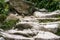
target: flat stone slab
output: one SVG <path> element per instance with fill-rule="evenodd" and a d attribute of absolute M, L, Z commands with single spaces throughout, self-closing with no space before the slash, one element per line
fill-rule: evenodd
<path fill-rule="evenodd" d="M 37 40 L 60 40 L 60 37 L 50 32 L 43 31 L 39 31 L 39 32 L 34 38 Z"/>
<path fill-rule="evenodd" d="M 60 40 L 60 39 L 47 39 L 35 38 L 35 40 Z"/>

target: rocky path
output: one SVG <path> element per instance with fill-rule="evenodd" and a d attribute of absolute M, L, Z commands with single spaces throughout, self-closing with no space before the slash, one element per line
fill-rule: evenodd
<path fill-rule="evenodd" d="M 55 34 L 59 28 L 60 29 L 60 10 L 57 10 L 52 12 L 43 12 L 44 10 L 41 9 L 40 11 L 36 11 L 33 13 L 33 15 L 30 16 L 25 16 L 24 17 L 20 15 L 18 13 L 17 14 L 10 13 L 10 15 L 7 17 L 7 19 L 19 19 L 19 21 L 14 28 L 11 29 L 11 30 L 6 30 L 6 31 L 0 29 L 0 34 L 2 37 L 0 37 L 0 40 L 60 40 L 60 36 L 59 36 Z M 22 4 L 21 2 L 19 3 L 19 2 L 17 2 L 18 5 L 15 5 L 15 3 L 14 3 L 15 0 L 13 0 L 13 1 L 11 0 L 13 5 L 14 4 L 13 7 L 19 12 L 21 13 L 22 11 L 23 10 L 23 13 L 27 13 L 28 14 L 28 12 L 26 12 L 29 7 L 29 6 L 26 7 L 26 5 L 25 5 L 26 8 L 25 8 L 26 10 L 25 11 L 23 7 L 25 6 L 21 6 L 21 5 L 24 5 L 24 3 Z M 20 3 L 21 3 L 21 5 L 20 6 L 21 6 L 21 8 L 19 6 Z M 15 8 L 17 6 L 17 8 Z M 23 8 L 22 10 L 21 8 Z M 19 4 L 18 3 L 19 3 Z M 15 6 L 15 7 L 14 6 Z M 19 10 L 18 9 L 19 9 Z M 42 11 L 41 11 L 42 10 Z M 45 10 L 46 11 L 46 10 Z M 41 11 L 41 12 L 40 12 Z"/>
<path fill-rule="evenodd" d="M 16 27 L 14 29 L 8 30 L 7 31 L 2 31 L 0 33 L 4 38 L 8 38 L 6 40 L 23 40 L 24 38 L 25 40 L 60 40 L 60 36 L 56 35 L 56 34 L 53 34 L 57 32 L 58 28 L 60 28 L 60 18 L 57 18 L 55 17 L 53 18 L 51 17 L 51 18 L 49 17 L 47 18 L 47 17 L 43 17 L 43 15 L 39 14 L 39 15 L 37 15 L 38 14 L 38 12 L 37 13 L 36 12 L 34 16 L 25 16 L 26 17 L 18 16 L 14 14 L 10 14 L 10 16 L 8 17 L 9 20 L 11 18 L 13 17 L 13 18 L 16 18 L 20 20 L 16 25 Z M 36 17 L 40 15 L 41 15 L 40 17 Z M 0 38 L 1 40 L 3 40 L 3 38 Z M 60 14 L 56 12 L 56 14 Z M 55 13 L 54 11 L 52 14 Z M 40 13 L 40 12 L 39 12 Z M 42 13 L 43 14 L 43 13 Z M 49 14 L 50 15 L 50 14 Z M 36 15 L 36 16 L 35 16 Z M 41 17 L 42 16 L 42 17 Z"/>

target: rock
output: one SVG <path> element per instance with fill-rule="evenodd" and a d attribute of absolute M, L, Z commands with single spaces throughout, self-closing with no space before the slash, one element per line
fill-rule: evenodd
<path fill-rule="evenodd" d="M 58 28 L 59 28 L 59 24 L 47 24 L 43 27 L 49 31 L 56 33 Z"/>
<path fill-rule="evenodd" d="M 55 22 L 60 21 L 60 18 L 36 18 L 34 19 L 38 20 L 39 23 L 46 23 Z"/>
<path fill-rule="evenodd" d="M 17 20 L 18 19 L 16 14 L 10 13 L 6 20 Z"/>
<path fill-rule="evenodd" d="M 18 40 L 22 39 L 26 39 L 30 40 L 34 38 L 30 38 L 19 35 L 10 34 L 5 32 L 1 32 L 1 33 L 4 38 L 13 39 Z"/>
<path fill-rule="evenodd" d="M 35 17 L 41 17 L 39 18 L 44 17 L 46 17 L 44 16 L 46 15 L 41 12 L 35 11 L 34 14 Z"/>
<path fill-rule="evenodd" d="M 31 25 L 26 23 L 27 24 L 23 23 L 24 24 L 20 24 L 16 25 L 15 29 L 16 28 L 19 30 L 27 29 L 31 29 L 33 27 Z"/>
<path fill-rule="evenodd" d="M 53 11 L 56 13 L 60 13 L 60 10 L 55 10 L 57 11 Z"/>
<path fill-rule="evenodd" d="M 5 2 L 8 2 L 10 0 L 5 0 Z"/>
<path fill-rule="evenodd" d="M 27 39 L 32 40 L 34 39 L 39 40 L 37 39 L 42 40 L 59 40 L 60 37 L 50 32 L 40 31 L 39 32 L 36 36 L 35 36 L 31 38 L 29 37 L 25 37 L 20 35 L 16 35 L 3 32 L 0 33 L 4 36 L 3 37 L 11 39 L 17 39 L 15 40 L 19 39 L 18 40 L 22 39 L 26 39 L 27 40 Z"/>
<path fill-rule="evenodd" d="M 43 23 L 31 22 L 19 22 L 18 24 L 17 22 L 16 28 L 20 29 L 18 28 L 27 29 L 33 29 L 38 30 L 49 31 L 55 33 L 56 33 L 58 28 L 59 28 L 59 23 L 58 22 L 56 23 L 50 22 L 52 23 L 44 23 L 43 25 Z"/>
<path fill-rule="evenodd" d="M 39 31 L 39 33 L 34 37 L 36 40 L 40 39 L 38 40 L 56 40 L 54 39 L 59 40 L 60 40 L 59 37 L 60 39 L 60 37 L 50 32 L 43 31 Z"/>
<path fill-rule="evenodd" d="M 57 11 L 45 13 L 37 11 L 34 12 L 34 16 L 40 18 L 50 18 L 51 16 L 51 18 L 55 16 L 60 15 L 60 11 L 59 13 L 60 10 L 57 10 Z"/>
<path fill-rule="evenodd" d="M 11 30 L 5 31 L 10 34 L 21 35 L 25 37 L 31 37 L 36 36 L 37 33 L 36 30 L 26 29 L 22 30 Z"/>
<path fill-rule="evenodd" d="M 23 22 L 37 22 L 39 21 L 35 19 L 35 18 L 31 16 L 27 16 L 25 17 L 20 21 Z"/>
<path fill-rule="evenodd" d="M 16 24 L 18 27 L 21 27 L 17 25 L 21 25 L 22 24 L 21 28 L 22 26 L 26 28 L 27 28 L 31 29 L 29 28 L 33 29 L 38 30 L 42 29 L 42 25 L 41 27 L 38 22 L 20 22 Z"/>
<path fill-rule="evenodd" d="M 0 37 L 0 40 L 6 40 L 2 37 Z"/>
<path fill-rule="evenodd" d="M 39 11 L 44 12 L 49 12 L 47 10 L 43 8 L 44 9 L 39 9 Z"/>
<path fill-rule="evenodd" d="M 29 15 L 29 11 L 28 11 L 30 7 L 30 5 L 26 3 L 22 0 L 17 0 L 19 1 L 15 0 L 11 0 L 9 1 L 10 5 L 18 12 L 19 16 L 20 14 Z"/>

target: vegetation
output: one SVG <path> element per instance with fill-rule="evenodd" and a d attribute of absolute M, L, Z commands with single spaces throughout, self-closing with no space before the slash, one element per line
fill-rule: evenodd
<path fill-rule="evenodd" d="M 8 7 L 9 9 L 7 2 L 6 4 L 4 0 L 0 0 L 0 22 L 3 22 L 6 18 L 9 10 Z"/>
<path fill-rule="evenodd" d="M 40 9 L 44 8 L 48 10 L 49 11 L 53 11 L 59 9 L 60 9 L 60 1 L 58 0 L 26 0 L 31 2 L 34 3 L 34 6 L 40 8 Z"/>
<path fill-rule="evenodd" d="M 5 2 L 3 1 L 5 0 L 0 0 L 0 14 L 7 14 L 7 13 L 9 9 L 8 10 L 9 6 L 8 8 L 9 5 Z"/>
<path fill-rule="evenodd" d="M 16 22 L 19 20 L 7 20 L 9 21 L 5 21 L 4 24 L 3 22 L 0 28 L 5 29 L 3 30 L 8 30 L 13 28 L 16 24 Z"/>
<path fill-rule="evenodd" d="M 58 28 L 57 32 L 55 34 L 60 36 L 60 28 Z"/>
<path fill-rule="evenodd" d="M 17 19 L 15 20 L 11 20 L 13 19 L 9 20 L 6 21 L 6 19 L 8 15 L 9 9 L 9 5 L 4 1 L 6 0 L 0 0 L 0 28 L 4 29 L 5 30 L 13 28 L 11 27 L 15 25 L 18 20 Z"/>

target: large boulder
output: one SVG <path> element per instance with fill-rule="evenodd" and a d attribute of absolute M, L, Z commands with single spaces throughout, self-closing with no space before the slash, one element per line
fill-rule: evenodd
<path fill-rule="evenodd" d="M 29 13 L 30 5 L 26 3 L 26 2 L 22 0 L 17 0 L 19 1 L 15 0 L 10 0 L 9 2 L 12 7 L 13 7 L 16 12 L 18 12 L 18 14 L 22 15 L 20 14 L 24 15 L 22 14 L 27 15 L 31 15 Z"/>

